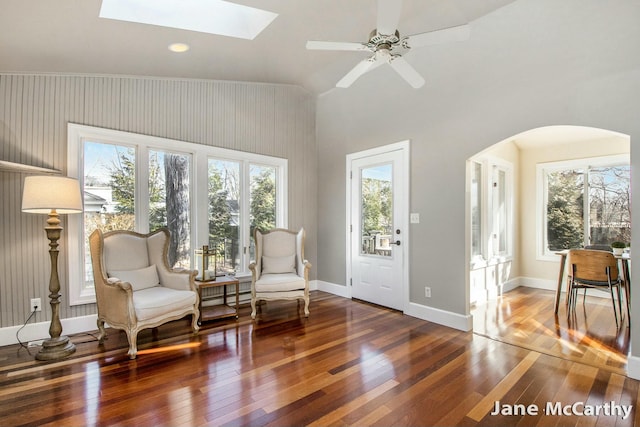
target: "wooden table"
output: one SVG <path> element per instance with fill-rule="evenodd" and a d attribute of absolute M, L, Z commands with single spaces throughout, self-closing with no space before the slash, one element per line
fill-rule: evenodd
<path fill-rule="evenodd" d="M 630 271 L 629 264 L 630 258 L 629 254 L 625 254 L 621 255 L 614 255 L 615 258 L 621 261 L 623 279 L 624 281 L 625 297 L 628 306 L 630 303 Z M 555 307 L 554 311 L 557 315 L 559 308 L 559 304 L 561 296 L 564 272 L 567 257 L 569 253 L 569 250 L 564 250 L 555 253 L 561 257 L 557 287 L 555 299 Z"/>
<path fill-rule="evenodd" d="M 216 280 L 208 280 L 204 281 L 196 280 L 195 282 L 199 296 L 199 305 L 200 315 L 199 324 L 203 321 L 226 318 L 233 317 L 238 318 L 239 292 L 239 281 L 234 277 L 226 276 L 216 277 Z M 215 297 L 211 297 L 204 299 L 201 291 L 206 288 L 220 287 L 221 285 L 223 288 L 223 304 L 203 307 L 203 302 L 217 298 Z M 227 286 L 234 285 L 235 287 L 235 305 L 232 306 L 227 304 Z"/>

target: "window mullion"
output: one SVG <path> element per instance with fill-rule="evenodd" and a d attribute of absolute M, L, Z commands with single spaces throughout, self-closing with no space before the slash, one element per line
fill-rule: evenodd
<path fill-rule="evenodd" d="M 583 230 L 584 238 L 584 246 L 591 244 L 590 221 L 590 204 L 589 181 L 590 167 L 586 167 L 583 176 L 583 220 L 584 226 Z"/>
<path fill-rule="evenodd" d="M 208 182 L 209 178 L 208 173 L 208 165 L 209 157 L 204 153 L 196 153 L 194 161 L 194 174 L 195 178 L 193 182 L 193 192 L 194 196 L 192 203 L 193 208 L 192 212 L 194 213 L 192 219 L 196 225 L 192 230 L 192 241 L 196 244 L 193 244 L 191 250 L 193 250 L 209 244 L 209 223 Z"/>
<path fill-rule="evenodd" d="M 140 144 L 136 150 L 136 192 L 134 197 L 135 209 L 135 228 L 138 232 L 145 233 L 149 232 L 149 151 L 147 146 Z"/>
<path fill-rule="evenodd" d="M 243 243 L 242 256 L 242 270 L 247 272 L 250 261 L 250 245 L 252 236 L 250 230 L 250 163 L 247 159 L 241 162 L 240 186 L 241 190 L 239 211 L 241 212 L 241 222 L 240 238 Z"/>

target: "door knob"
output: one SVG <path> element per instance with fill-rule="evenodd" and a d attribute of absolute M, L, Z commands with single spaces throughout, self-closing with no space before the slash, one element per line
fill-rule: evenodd
<path fill-rule="evenodd" d="M 396 241 L 391 243 L 391 244 L 399 246 L 401 245 L 401 241 L 400 240 L 396 240 Z"/>

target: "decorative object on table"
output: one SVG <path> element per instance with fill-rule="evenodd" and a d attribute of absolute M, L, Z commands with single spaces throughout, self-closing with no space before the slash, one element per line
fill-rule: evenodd
<path fill-rule="evenodd" d="M 611 245 L 614 255 L 622 255 L 624 251 L 624 250 L 627 246 L 626 242 L 616 241 L 611 244 Z"/>
<path fill-rule="evenodd" d="M 202 249 L 195 249 L 195 264 L 199 274 L 196 276 L 196 280 L 203 281 L 216 280 L 217 270 L 217 248 L 211 248 L 207 245 L 203 245 Z M 213 262 L 211 262 L 211 258 L 213 258 Z"/>
<path fill-rule="evenodd" d="M 56 360 L 64 358 L 75 352 L 75 347 L 66 336 L 62 336 L 62 327 L 59 314 L 60 294 L 60 284 L 57 267 L 58 253 L 58 241 L 63 229 L 60 225 L 59 214 L 79 213 L 83 211 L 82 197 L 78 180 L 72 178 L 57 176 L 30 176 L 25 178 L 22 202 L 22 212 L 48 214 L 47 224 L 45 231 L 49 240 L 51 267 L 49 290 L 50 303 L 52 311 L 52 316 L 49 330 L 50 338 L 43 341 L 42 347 L 36 355 L 36 360 Z"/>

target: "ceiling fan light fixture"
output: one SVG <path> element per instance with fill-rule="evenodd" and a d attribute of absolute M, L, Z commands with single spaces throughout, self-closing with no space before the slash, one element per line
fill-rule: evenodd
<path fill-rule="evenodd" d="M 375 59 L 378 61 L 389 62 L 391 61 L 392 55 L 389 48 L 381 48 L 376 51 L 375 55 Z"/>
<path fill-rule="evenodd" d="M 365 73 L 375 68 L 381 64 L 388 64 L 408 83 L 416 90 L 425 84 L 424 78 L 403 57 L 411 48 L 465 40 L 469 39 L 469 28 L 468 24 L 402 37 L 397 27 L 402 6 L 402 0 L 378 0 L 378 8 L 377 27 L 370 33 L 368 42 L 364 43 L 343 42 L 307 41 L 307 49 L 322 50 L 344 50 L 355 51 L 368 50 L 374 54 L 371 58 L 361 61 L 338 82 L 335 86 L 344 88 L 348 87 L 357 79 Z"/>
<path fill-rule="evenodd" d="M 168 49 L 172 52 L 178 53 L 182 53 L 187 51 L 191 48 L 188 44 L 184 43 L 170 43 L 172 44 L 168 45 Z"/>

